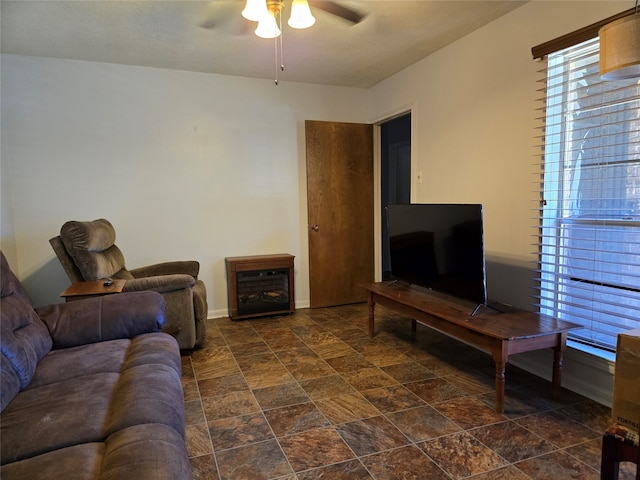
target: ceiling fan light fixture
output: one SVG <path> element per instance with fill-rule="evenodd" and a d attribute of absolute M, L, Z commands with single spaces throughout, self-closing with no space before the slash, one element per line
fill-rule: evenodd
<path fill-rule="evenodd" d="M 304 29 L 312 26 L 316 20 L 312 14 L 307 0 L 292 0 L 291 14 L 287 24 L 291 27 L 298 29 Z"/>
<path fill-rule="evenodd" d="M 605 80 L 616 80 L 640 78 L 640 13 L 638 13 L 638 3 L 636 0 L 636 9 L 635 13 L 612 22 L 602 27 L 599 32 L 600 50 L 599 70 L 601 78 Z"/>
<path fill-rule="evenodd" d="M 279 29 L 274 15 L 268 12 L 267 15 L 260 19 L 257 27 L 254 33 L 259 37 L 267 39 L 275 38 L 281 35 L 281 30 Z"/>
<path fill-rule="evenodd" d="M 268 15 L 267 5 L 265 0 L 246 0 L 245 7 L 242 12 L 242 16 L 248 20 L 257 22 Z"/>

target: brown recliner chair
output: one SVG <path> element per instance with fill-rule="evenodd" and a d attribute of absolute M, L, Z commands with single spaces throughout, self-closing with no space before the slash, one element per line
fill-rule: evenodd
<path fill-rule="evenodd" d="M 70 221 L 65 223 L 60 230 L 60 235 L 49 240 L 71 282 L 93 281 L 107 278 L 122 279 L 126 280 L 123 292 L 150 290 L 160 292 L 164 297 L 166 305 L 166 321 L 163 331 L 172 334 L 176 339 L 181 349 L 191 349 L 203 346 L 205 338 L 207 310 L 206 289 L 204 283 L 198 279 L 199 265 L 198 261 L 178 261 L 161 263 L 139 268 L 128 270 L 125 265 L 124 255 L 115 244 L 115 231 L 111 223 L 103 218 L 92 221 Z"/>

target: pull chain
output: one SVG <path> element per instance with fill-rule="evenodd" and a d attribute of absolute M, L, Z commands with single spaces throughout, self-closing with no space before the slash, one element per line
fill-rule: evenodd
<path fill-rule="evenodd" d="M 278 42 L 277 38 L 278 37 L 274 38 L 274 55 L 275 75 L 275 85 L 277 86 L 279 82 L 278 79 L 278 55 L 277 42 Z"/>
<path fill-rule="evenodd" d="M 279 83 L 278 76 L 278 71 L 284 71 L 285 67 L 283 57 L 283 38 L 282 19 L 282 15 L 278 14 L 279 29 L 281 33 L 279 36 L 280 50 L 278 53 L 278 37 L 274 38 L 274 46 L 275 68 L 275 83 L 276 87 Z"/>

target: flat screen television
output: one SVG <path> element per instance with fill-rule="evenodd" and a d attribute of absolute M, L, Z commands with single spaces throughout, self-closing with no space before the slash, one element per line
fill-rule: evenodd
<path fill-rule="evenodd" d="M 483 230 L 483 210 L 481 204 L 393 204 L 386 207 L 390 267 L 392 279 L 403 281 L 457 297 L 473 301 L 480 305 L 487 306 L 486 281 Z"/>

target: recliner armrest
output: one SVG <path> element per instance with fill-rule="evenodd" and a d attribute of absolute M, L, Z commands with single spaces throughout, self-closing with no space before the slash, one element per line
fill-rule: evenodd
<path fill-rule="evenodd" d="M 195 284 L 195 280 L 192 276 L 184 274 L 175 274 L 173 275 L 163 275 L 131 279 L 126 281 L 123 290 L 125 292 L 130 292 L 152 290 L 160 293 L 183 289 L 192 288 Z"/>
<path fill-rule="evenodd" d="M 197 279 L 200 266 L 198 261 L 173 261 L 171 262 L 165 262 L 132 269 L 128 271 L 134 278 L 138 278 L 163 275 L 182 274 L 189 275 Z"/>
<path fill-rule="evenodd" d="M 151 291 L 141 292 L 125 293 L 102 296 L 60 304 L 48 305 L 36 308 L 36 312 L 46 325 L 53 340 L 53 348 L 63 348 L 104 341 L 125 338 L 132 338 L 141 334 L 160 331 L 165 321 L 165 303 L 161 294 Z"/>

